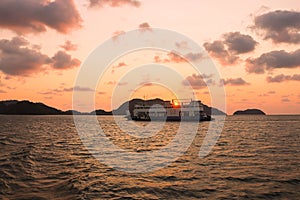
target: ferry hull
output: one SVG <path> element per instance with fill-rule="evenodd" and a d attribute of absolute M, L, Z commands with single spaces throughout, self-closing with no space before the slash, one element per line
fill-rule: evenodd
<path fill-rule="evenodd" d="M 160 117 L 149 117 L 144 118 L 132 117 L 128 116 L 127 118 L 128 120 L 141 121 L 175 121 L 173 122 L 180 121 L 209 121 L 213 120 L 210 116 L 196 117 L 182 117 L 176 116 Z"/>

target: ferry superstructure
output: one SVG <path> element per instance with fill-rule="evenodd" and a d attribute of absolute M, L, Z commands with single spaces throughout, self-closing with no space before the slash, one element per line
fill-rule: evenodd
<path fill-rule="evenodd" d="M 135 105 L 133 110 L 128 117 L 133 120 L 140 121 L 210 121 L 211 117 L 204 112 L 203 104 L 199 101 L 190 100 L 188 101 L 186 100 L 172 99 L 172 101 L 164 101 L 163 105 L 160 104 L 148 105 L 145 103 L 140 103 Z"/>

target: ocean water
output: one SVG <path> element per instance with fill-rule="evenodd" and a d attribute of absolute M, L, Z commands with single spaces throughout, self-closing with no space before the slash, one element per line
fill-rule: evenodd
<path fill-rule="evenodd" d="M 155 170 L 139 173 L 131 173 L 113 168 L 108 165 L 97 160 L 87 149 L 89 144 L 95 144 L 94 138 L 86 139 L 84 144 L 76 131 L 72 116 L 2 116 L 0 118 L 0 199 L 203 199 L 300 199 L 300 116 L 226 116 L 225 124 L 219 139 L 209 154 L 203 158 L 199 158 L 199 151 L 210 122 L 201 122 L 197 133 L 187 151 L 166 166 Z M 150 137 L 137 137 L 143 126 L 147 126 L 147 122 L 136 122 L 140 129 L 131 129 L 131 135 L 126 134 L 119 129 L 112 116 L 98 118 L 99 124 L 103 129 L 108 139 L 121 148 L 136 153 L 151 152 L 164 147 L 173 139 L 179 126 L 179 122 L 168 122 L 163 125 L 159 133 Z M 117 118 L 124 124 L 128 123 L 124 118 Z M 157 127 L 163 124 L 157 123 Z"/>

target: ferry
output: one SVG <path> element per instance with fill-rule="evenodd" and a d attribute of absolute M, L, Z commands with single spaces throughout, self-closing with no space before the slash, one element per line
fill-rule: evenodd
<path fill-rule="evenodd" d="M 212 120 L 211 116 L 205 113 L 203 105 L 200 101 L 189 100 L 189 101 L 185 100 L 173 99 L 170 101 L 164 101 L 162 106 L 159 104 L 151 105 L 143 103 L 136 104 L 131 112 L 127 111 L 127 119 L 138 121 L 208 121 Z"/>

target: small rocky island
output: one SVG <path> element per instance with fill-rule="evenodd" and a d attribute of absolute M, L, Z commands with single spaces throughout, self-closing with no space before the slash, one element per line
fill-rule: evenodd
<path fill-rule="evenodd" d="M 233 113 L 233 115 L 266 115 L 264 112 L 258 109 L 247 109 L 245 110 L 239 110 Z"/>

